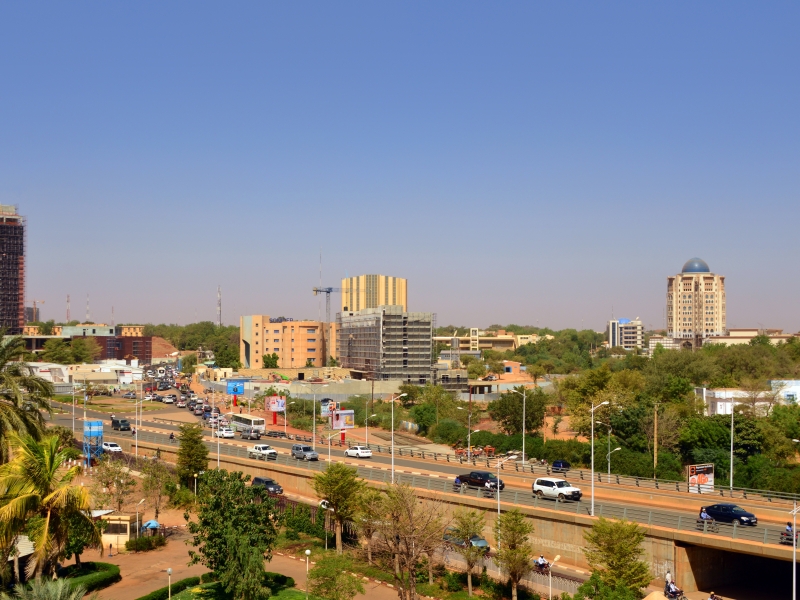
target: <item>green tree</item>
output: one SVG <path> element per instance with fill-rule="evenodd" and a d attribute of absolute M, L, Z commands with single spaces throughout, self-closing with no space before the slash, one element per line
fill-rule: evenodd
<path fill-rule="evenodd" d="M 328 367 L 336 367 L 340 366 L 338 361 L 335 357 L 331 356 L 330 355 L 327 364 Z"/>
<path fill-rule="evenodd" d="M 224 533 L 224 540 L 229 552 L 227 559 L 218 573 L 222 584 L 234 600 L 265 600 L 270 597 L 271 590 L 264 585 L 264 556 L 261 548 L 250 545 L 250 536 L 240 533 L 233 527 L 228 525 Z"/>
<path fill-rule="evenodd" d="M 262 357 L 263 368 L 268 369 L 274 369 L 278 367 L 279 356 L 275 353 L 271 354 L 264 354 Z"/>
<path fill-rule="evenodd" d="M 538 430 L 543 426 L 548 396 L 541 388 L 528 389 L 523 386 L 516 386 L 514 390 L 503 393 L 498 399 L 488 404 L 488 411 L 493 420 L 499 423 L 502 429 L 506 434 L 513 435 L 522 433 L 523 397 L 521 393 L 525 392 L 525 425 L 526 433 L 531 433 Z"/>
<path fill-rule="evenodd" d="M 336 547 L 338 555 L 342 553 L 342 528 L 344 522 L 352 520 L 357 512 L 359 505 L 359 498 L 366 486 L 364 482 L 357 476 L 357 470 L 349 467 L 343 463 L 333 462 L 328 465 L 325 471 L 315 475 L 311 485 L 320 500 L 325 500 L 332 512 L 335 523 Z"/>
<path fill-rule="evenodd" d="M 534 552 L 533 546 L 529 539 L 529 535 L 533 533 L 534 527 L 517 508 L 504 513 L 496 520 L 495 535 L 498 545 L 495 561 L 498 565 L 508 576 L 512 586 L 512 600 L 517 600 L 517 593 L 519 581 L 530 571 L 530 567 Z"/>
<path fill-rule="evenodd" d="M 177 455 L 177 475 L 181 484 L 186 487 L 194 486 L 194 478 L 208 468 L 208 456 L 209 452 L 203 440 L 203 430 L 200 425 L 192 423 L 179 426 L 179 445 Z"/>
<path fill-rule="evenodd" d="M 365 590 L 360 580 L 351 574 L 353 567 L 352 562 L 348 557 L 340 555 L 328 556 L 317 562 L 316 566 L 309 572 L 309 586 L 311 593 L 325 600 L 352 600 L 357 593 L 364 594 Z"/>
<path fill-rule="evenodd" d="M 102 349 L 97 341 L 92 337 L 79 337 L 73 339 L 71 343 L 71 351 L 74 363 L 94 363 L 102 353 Z"/>
<path fill-rule="evenodd" d="M 230 368 L 237 369 L 242 367 L 239 357 L 239 349 L 230 345 L 223 345 L 222 347 L 214 350 L 215 362 L 218 367 L 223 368 Z"/>
<path fill-rule="evenodd" d="M 154 512 L 154 518 L 158 519 L 161 509 L 163 500 L 167 493 L 167 488 L 174 480 L 174 476 L 168 467 L 161 460 L 149 460 L 142 466 L 143 486 L 143 491 L 146 497 L 150 499 L 150 504 L 153 508 Z"/>
<path fill-rule="evenodd" d="M 12 434 L 10 441 L 14 456 L 12 460 L 0 467 L 0 487 L 3 491 L 0 501 L 0 548 L 10 551 L 13 538 L 26 531 L 34 544 L 34 552 L 28 568 L 30 573 L 51 574 L 58 558 L 62 555 L 69 537 L 70 519 L 82 519 L 92 523 L 87 511 L 91 508 L 88 489 L 72 484 L 82 469 L 78 465 L 67 468 L 66 462 L 72 454 L 64 449 L 59 449 L 58 436 L 47 436 L 38 441 L 32 437 Z M 101 543 L 99 532 L 92 542 Z M 35 523 L 28 522 L 37 516 Z"/>
<path fill-rule="evenodd" d="M 607 520 L 602 517 L 583 535 L 587 545 L 583 550 L 589 564 L 598 573 L 601 580 L 608 586 L 615 588 L 621 585 L 637 592 L 648 585 L 652 578 L 647 563 L 642 560 L 645 551 L 642 546 L 645 536 L 645 531 L 635 523 L 624 520 L 618 521 Z"/>
<path fill-rule="evenodd" d="M 468 595 L 472 597 L 472 574 L 474 569 L 484 557 L 484 548 L 478 546 L 474 546 L 471 542 L 472 538 L 477 537 L 482 537 L 483 531 L 485 526 L 484 513 L 473 510 L 468 510 L 461 508 L 455 512 L 451 531 L 451 535 L 455 538 L 465 543 L 465 546 L 459 550 L 465 561 L 467 568 L 468 590 Z"/>
<path fill-rule="evenodd" d="M 183 356 L 181 360 L 181 372 L 188 375 L 194 373 L 195 369 L 197 365 L 197 354 L 188 354 Z"/>
<path fill-rule="evenodd" d="M 124 503 L 136 488 L 136 481 L 124 463 L 120 460 L 115 460 L 106 455 L 99 462 L 94 472 L 93 494 L 102 507 L 109 505 L 113 506 L 116 510 L 121 511 Z"/>
<path fill-rule="evenodd" d="M 0 464 L 9 461 L 10 442 L 13 434 L 28 435 L 38 440 L 45 431 L 44 414 L 50 414 L 51 410 L 50 400 L 54 394 L 52 384 L 33 374 L 32 370 L 22 361 L 25 354 L 25 342 L 21 337 L 3 338 L 0 331 Z"/>
<path fill-rule="evenodd" d="M 57 436 L 59 441 L 59 450 L 64 449 L 69 449 L 75 452 L 73 458 L 76 458 L 79 453 L 75 445 L 75 438 L 71 429 L 61 426 L 56 425 L 47 429 L 47 434 Z"/>
<path fill-rule="evenodd" d="M 43 350 L 40 354 L 43 361 L 66 365 L 74 363 L 71 347 L 64 339 L 58 338 L 54 338 L 46 341 Z"/>
<path fill-rule="evenodd" d="M 95 548 L 100 549 L 101 545 L 98 540 L 98 536 L 102 536 L 102 521 L 94 523 L 80 515 L 71 514 L 67 519 L 68 534 L 66 543 L 63 554 L 64 558 L 71 559 L 74 554 L 75 558 L 75 564 L 79 567 L 81 563 L 80 558 L 85 549 L 90 548 Z"/>
<path fill-rule="evenodd" d="M 280 520 L 274 509 L 274 501 L 262 492 L 260 487 L 247 485 L 250 477 L 241 473 L 215 469 L 204 474 L 199 488 L 196 519 L 192 519 L 188 513 L 184 515 L 191 538 L 190 565 L 201 563 L 221 578 L 226 572 L 235 577 L 228 569 L 236 570 L 237 564 L 229 559 L 234 549 L 231 544 L 256 550 L 270 561 Z M 251 558 L 247 555 L 241 555 L 237 561 L 240 566 Z M 236 537 L 231 537 L 230 532 L 236 532 Z"/>
<path fill-rule="evenodd" d="M 414 405 L 421 401 L 422 397 L 423 389 L 421 386 L 410 383 L 402 383 L 399 388 L 399 395 L 405 394 L 405 396 L 401 397 L 401 401 L 404 407 L 409 407 Z"/>
<path fill-rule="evenodd" d="M 469 379 L 478 379 L 483 378 L 486 374 L 486 369 L 483 363 L 476 360 L 469 363 L 467 367 Z"/>
<path fill-rule="evenodd" d="M 499 375 L 503 374 L 505 371 L 505 366 L 502 360 L 492 359 L 487 361 L 488 368 L 490 372 Z"/>
<path fill-rule="evenodd" d="M 26 583 L 19 583 L 14 586 L 14 594 L 12 595 L 5 593 L 0 594 L 0 600 L 83 600 L 86 595 L 86 588 L 82 585 L 74 585 L 66 578 L 45 580 L 40 577 L 34 579 Z M 88 597 L 92 600 L 97 599 L 97 594 Z"/>
<path fill-rule="evenodd" d="M 315 367 L 314 361 L 315 360 L 311 358 L 307 358 L 305 365 L 305 368 L 311 368 Z"/>
<path fill-rule="evenodd" d="M 589 579 L 579 587 L 577 593 L 573 596 L 573 600 L 638 600 L 642 595 L 622 585 L 611 587 L 604 583 L 597 572 L 594 572 Z"/>
<path fill-rule="evenodd" d="M 418 404 L 411 409 L 410 414 L 413 420 L 419 427 L 419 433 L 424 436 L 431 427 L 436 423 L 436 407 L 430 403 L 426 403 L 422 404 Z"/>
<path fill-rule="evenodd" d="M 365 540 L 367 547 L 367 558 L 370 565 L 372 564 L 372 543 L 374 535 L 378 528 L 378 522 L 383 512 L 383 508 L 384 496 L 379 491 L 372 488 L 365 488 L 361 495 L 359 496 L 357 509 L 354 521 L 359 531 Z"/>

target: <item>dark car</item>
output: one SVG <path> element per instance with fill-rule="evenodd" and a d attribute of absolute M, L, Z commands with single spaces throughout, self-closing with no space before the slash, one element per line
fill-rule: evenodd
<path fill-rule="evenodd" d="M 497 486 L 497 482 L 499 481 L 499 488 L 502 492 L 505 486 L 503 481 L 498 479 L 495 474 L 487 471 L 473 471 L 471 473 L 459 476 L 461 483 L 471 487 L 485 488 L 488 480 L 493 488 Z"/>
<path fill-rule="evenodd" d="M 274 430 L 270 430 L 266 432 L 267 437 L 281 438 L 285 438 L 286 434 L 282 431 Z"/>
<path fill-rule="evenodd" d="M 734 504 L 730 503 L 721 503 L 712 505 L 706 507 L 706 511 L 710 517 L 719 522 L 730 523 L 735 523 L 739 525 L 746 525 L 755 526 L 757 523 L 757 518 L 753 513 L 749 512 Z"/>
<path fill-rule="evenodd" d="M 553 462 L 551 469 L 554 472 L 565 472 L 570 470 L 571 466 L 569 462 L 564 460 L 557 460 Z"/>
<path fill-rule="evenodd" d="M 136 399 L 136 393 L 134 392 L 127 392 L 122 395 L 122 398 L 127 399 Z"/>
<path fill-rule="evenodd" d="M 241 439 L 260 440 L 261 438 L 261 433 L 258 429 L 245 426 L 240 428 L 239 431 Z"/>
<path fill-rule="evenodd" d="M 454 527 L 448 527 L 443 534 L 443 541 L 448 544 L 460 548 L 467 548 L 467 541 L 463 539 L 458 538 Z M 490 546 L 486 540 L 480 536 L 476 535 L 469 539 L 469 545 L 481 548 L 485 554 L 488 554 L 490 550 Z"/>
<path fill-rule="evenodd" d="M 258 486 L 266 488 L 269 493 L 276 494 L 283 494 L 283 488 L 276 482 L 273 479 L 265 477 L 254 477 L 252 481 L 252 486 Z"/>
<path fill-rule="evenodd" d="M 129 421 L 125 419 L 112 419 L 112 429 L 122 431 L 130 431 L 131 427 Z"/>

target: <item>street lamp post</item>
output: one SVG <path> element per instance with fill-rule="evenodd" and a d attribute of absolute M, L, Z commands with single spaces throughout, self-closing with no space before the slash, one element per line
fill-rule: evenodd
<path fill-rule="evenodd" d="M 608 471 L 608 482 L 610 483 L 611 479 L 610 478 L 610 468 L 611 454 L 612 454 L 617 451 L 621 451 L 622 447 L 618 447 L 613 450 L 611 450 L 607 453 Z"/>
<path fill-rule="evenodd" d="M 334 437 L 340 433 L 336 432 L 327 437 L 326 440 L 329 448 L 328 457 L 329 463 L 331 460 L 331 444 L 330 440 Z"/>
<path fill-rule="evenodd" d="M 548 573 L 549 577 L 549 600 L 552 600 L 552 570 L 558 560 L 561 558 L 560 555 L 556 555 L 551 564 L 550 563 L 550 568 Z"/>
<path fill-rule="evenodd" d="M 526 419 L 526 389 L 523 385 L 523 391 L 513 390 L 512 391 L 521 395 L 523 399 L 522 426 L 522 463 L 524 467 L 526 461 L 525 446 Z"/>
<path fill-rule="evenodd" d="M 168 600 L 171 600 L 171 579 L 172 569 L 168 567 L 167 571 L 168 577 Z"/>
<path fill-rule="evenodd" d="M 197 502 L 197 481 L 198 475 L 196 472 L 194 475 L 194 485 L 195 501 L 195 505 Z"/>
<path fill-rule="evenodd" d="M 141 528 L 139 524 L 139 509 L 140 505 L 144 503 L 145 499 L 144 498 L 140 500 L 140 501 L 136 506 L 136 527 L 137 529 L 136 534 L 136 538 L 138 539 L 139 537 Z"/>
<path fill-rule="evenodd" d="M 500 517 L 500 469 L 501 465 L 509 460 L 513 460 L 518 457 L 515 455 L 511 455 L 501 461 L 498 461 L 496 465 L 497 469 L 497 480 L 496 487 L 497 505 L 497 509 L 498 521 Z M 497 545 L 498 543 L 498 550 L 500 547 L 500 541 L 498 535 Z"/>
<path fill-rule="evenodd" d="M 391 481 L 393 485 L 395 482 L 395 459 L 394 436 L 394 408 L 395 400 L 399 398 L 407 396 L 408 394 L 404 393 L 391 398 Z"/>
<path fill-rule="evenodd" d="M 368 442 L 368 421 L 369 419 L 377 416 L 377 414 L 373 413 L 373 414 L 366 417 L 365 418 L 365 432 L 366 430 L 365 437 L 365 444 L 368 448 L 369 447 Z"/>
<path fill-rule="evenodd" d="M 312 421 L 312 446 L 315 451 L 316 449 L 316 395 L 317 385 L 313 388 Z M 326 385 L 318 386 L 320 389 L 323 388 L 328 387 L 328 384 L 324 384 Z M 308 387 L 306 384 L 304 387 Z"/>
<path fill-rule="evenodd" d="M 592 479 L 591 490 L 591 507 L 590 512 L 591 516 L 594 516 L 594 506 L 595 502 L 594 489 L 595 485 L 594 478 L 594 420 L 595 410 L 601 406 L 610 404 L 607 400 L 597 405 L 591 407 L 591 475 Z"/>
<path fill-rule="evenodd" d="M 473 431 L 471 428 L 471 409 L 468 412 L 468 462 L 471 462 L 471 434 Z M 457 407 L 458 410 L 466 410 L 462 407 Z M 480 432 L 479 428 L 478 430 L 474 430 L 475 433 Z"/>
<path fill-rule="evenodd" d="M 307 549 L 306 551 L 305 549 L 306 563 L 306 600 L 308 600 L 309 592 L 308 580 L 309 566 L 309 558 L 311 553 L 311 549 Z M 327 532 L 326 535 L 327 537 Z"/>

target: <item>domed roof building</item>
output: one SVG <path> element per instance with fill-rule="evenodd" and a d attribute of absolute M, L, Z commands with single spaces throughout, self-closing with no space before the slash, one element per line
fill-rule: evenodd
<path fill-rule="evenodd" d="M 712 273 L 707 263 L 699 257 L 687 260 L 679 274 L 668 277 L 666 324 L 669 337 L 691 340 L 696 348 L 701 345 L 703 338 L 726 335 L 726 318 L 725 277 Z"/>

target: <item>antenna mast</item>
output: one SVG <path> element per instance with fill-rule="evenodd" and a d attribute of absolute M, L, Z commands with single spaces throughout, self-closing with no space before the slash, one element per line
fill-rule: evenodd
<path fill-rule="evenodd" d="M 218 285 L 217 300 L 217 310 L 218 326 L 222 328 L 222 308 L 221 291 L 221 287 L 222 286 Z"/>
<path fill-rule="evenodd" d="M 89 298 L 89 294 L 87 292 L 86 311 L 85 322 L 89 323 L 90 317 Z"/>
<path fill-rule="evenodd" d="M 71 319 L 70 310 L 70 296 L 71 295 L 67 294 L 66 299 L 66 322 L 69 323 Z"/>

